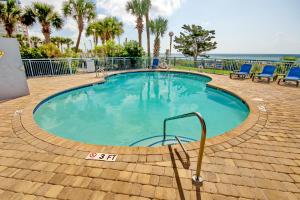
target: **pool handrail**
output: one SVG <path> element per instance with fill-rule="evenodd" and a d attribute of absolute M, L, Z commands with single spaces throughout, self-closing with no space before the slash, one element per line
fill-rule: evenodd
<path fill-rule="evenodd" d="M 166 122 L 172 120 L 180 119 L 190 117 L 197 117 L 201 125 L 202 129 L 201 134 L 200 149 L 199 149 L 197 165 L 196 173 L 192 178 L 194 184 L 198 185 L 202 184 L 203 180 L 203 179 L 200 175 L 203 157 L 205 144 L 206 138 L 206 124 L 202 116 L 199 112 L 190 112 L 192 113 L 188 113 L 164 119 L 164 128 L 163 126 L 164 139 L 165 141 L 166 135 Z M 179 143 L 185 153 L 187 154 L 187 153 L 180 141 Z"/>

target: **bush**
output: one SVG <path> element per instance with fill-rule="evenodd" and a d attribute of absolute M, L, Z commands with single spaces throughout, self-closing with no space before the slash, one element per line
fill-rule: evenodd
<path fill-rule="evenodd" d="M 52 58 L 59 57 L 62 55 L 60 50 L 59 49 L 55 44 L 51 43 L 47 44 L 45 44 L 40 47 L 39 47 L 43 53 L 44 52 L 47 56 L 48 58 Z"/>
<path fill-rule="evenodd" d="M 53 58 L 62 56 L 61 52 L 60 51 L 54 44 L 50 43 L 51 44 L 45 44 L 40 47 L 36 48 L 31 48 L 24 46 L 20 48 L 20 51 L 22 59 L 31 59 L 48 58 Z"/>
<path fill-rule="evenodd" d="M 131 41 L 124 43 L 124 45 L 120 45 L 115 43 L 116 42 L 112 40 L 108 40 L 105 45 L 97 46 L 95 49 L 95 53 L 100 57 L 141 57 L 144 55 L 144 51 L 143 48 L 139 47 L 138 42 L 136 41 L 131 40 Z"/>
<path fill-rule="evenodd" d="M 64 53 L 63 52 L 62 57 L 69 58 L 78 58 L 79 57 L 79 53 L 74 52 L 72 49 L 66 49 Z"/>
<path fill-rule="evenodd" d="M 122 57 L 122 56 L 124 52 L 124 48 L 120 45 L 116 44 L 115 41 L 111 40 L 108 40 L 105 45 L 97 46 L 95 49 L 95 53 L 100 57 Z"/>
<path fill-rule="evenodd" d="M 25 47 L 21 47 L 20 50 L 21 55 L 22 59 L 35 59 L 44 58 L 48 58 L 47 54 L 39 48 L 33 48 Z"/>
<path fill-rule="evenodd" d="M 129 40 L 131 41 L 124 43 L 124 50 L 123 57 L 142 57 L 144 55 L 144 51 L 142 47 L 139 47 L 138 42 L 133 40 Z"/>

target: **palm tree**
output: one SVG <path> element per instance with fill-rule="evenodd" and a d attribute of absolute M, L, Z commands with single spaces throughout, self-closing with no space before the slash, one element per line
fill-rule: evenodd
<path fill-rule="evenodd" d="M 30 37 L 30 42 L 34 44 L 33 45 L 36 49 L 38 46 L 38 44 L 40 44 L 42 40 L 38 37 L 37 36 L 34 36 Z"/>
<path fill-rule="evenodd" d="M 172 32 L 169 32 L 170 41 L 170 45 L 169 54 L 171 56 L 172 43 L 172 39 L 174 35 L 175 34 L 171 31 Z"/>
<path fill-rule="evenodd" d="M 114 40 L 116 36 L 117 37 L 119 36 L 124 32 L 123 27 L 123 23 L 119 21 L 116 17 L 108 17 L 104 18 L 102 23 L 102 27 L 104 30 L 105 35 L 105 39 L 106 41 L 111 39 Z"/>
<path fill-rule="evenodd" d="M 50 36 L 52 31 L 52 27 L 56 29 L 57 30 L 61 29 L 63 25 L 63 20 L 59 13 L 55 11 L 54 10 L 53 6 L 50 5 L 45 3 L 35 2 L 34 2 L 31 7 L 29 7 L 25 8 L 25 11 L 22 17 L 22 23 L 27 26 L 33 25 L 37 21 L 41 24 L 42 28 L 42 30 L 41 30 L 43 34 L 45 39 L 45 43 L 50 43 Z"/>
<path fill-rule="evenodd" d="M 55 44 L 57 47 L 58 48 L 60 48 L 60 45 L 61 37 L 55 36 L 57 37 L 52 37 L 51 40 L 51 42 Z"/>
<path fill-rule="evenodd" d="M 117 37 L 118 37 L 124 32 L 123 27 L 123 23 L 119 21 L 116 17 L 107 17 L 102 20 L 99 20 L 95 22 L 90 23 L 87 28 L 86 33 L 87 36 L 93 36 L 95 47 L 98 43 L 98 38 L 100 38 L 103 44 L 107 43 L 105 42 L 111 39 L 113 40 Z"/>
<path fill-rule="evenodd" d="M 143 4 L 143 0 L 130 0 L 126 5 L 126 10 L 132 14 L 132 15 L 136 16 L 136 29 L 138 30 L 138 34 L 139 46 L 142 47 L 142 33 L 144 28 L 143 21 L 143 17 L 147 11 L 147 7 L 146 6 L 144 2 Z"/>
<path fill-rule="evenodd" d="M 76 21 L 78 26 L 78 31 L 79 31 L 75 49 L 76 53 L 77 52 L 79 47 L 82 33 L 84 29 L 84 22 L 87 21 L 89 22 L 90 21 L 96 17 L 96 11 L 94 2 L 91 0 L 68 0 L 63 3 L 63 12 L 66 17 L 68 16 L 72 16 Z"/>
<path fill-rule="evenodd" d="M 147 41 L 147 52 L 149 59 L 150 57 L 150 31 L 149 22 L 150 22 L 149 18 L 149 14 L 151 6 L 151 0 L 143 0 L 144 7 L 146 8 L 144 16 L 145 16 L 146 23 L 146 27 Z"/>
<path fill-rule="evenodd" d="M 27 37 L 22 34 L 16 34 L 16 37 L 21 47 L 22 47 L 26 46 L 28 42 Z"/>
<path fill-rule="evenodd" d="M 0 2 L 0 22 L 3 22 L 8 37 L 12 37 L 12 35 L 15 29 L 17 23 L 20 19 L 21 15 L 21 9 L 16 1 L 17 0 L 7 0 L 6 4 Z"/>
<path fill-rule="evenodd" d="M 160 37 L 164 37 L 163 36 L 167 30 L 167 28 L 168 20 L 161 17 L 156 18 L 158 19 L 152 20 L 150 22 L 150 29 L 152 34 L 155 35 L 154 44 L 154 53 L 153 51 L 154 57 L 159 57 L 160 47 Z"/>
<path fill-rule="evenodd" d="M 93 37 L 94 45 L 95 46 L 97 46 L 98 42 L 98 35 L 96 33 L 97 28 L 98 24 L 97 22 L 91 22 L 93 23 L 89 23 L 86 30 L 86 36 L 91 36 Z"/>
<path fill-rule="evenodd" d="M 70 49 L 70 46 L 74 44 L 73 40 L 70 38 L 65 38 L 65 44 L 67 45 L 67 49 Z"/>

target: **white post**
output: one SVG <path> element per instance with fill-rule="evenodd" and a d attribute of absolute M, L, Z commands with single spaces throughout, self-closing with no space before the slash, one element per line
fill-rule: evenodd
<path fill-rule="evenodd" d="M 71 63 L 71 59 L 69 57 L 68 61 L 68 65 L 70 74 L 72 74 L 72 68 Z"/>
<path fill-rule="evenodd" d="M 49 59 L 51 71 L 51 74 L 54 75 L 53 70 L 52 61 L 53 60 Z"/>

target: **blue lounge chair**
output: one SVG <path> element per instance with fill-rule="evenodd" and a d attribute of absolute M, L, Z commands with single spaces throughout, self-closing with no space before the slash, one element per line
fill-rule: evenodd
<path fill-rule="evenodd" d="M 261 73 L 257 74 L 252 77 L 252 81 L 256 80 L 254 79 L 256 78 L 260 79 L 265 78 L 267 79 L 268 83 L 272 80 L 270 79 L 274 80 L 274 73 L 276 69 L 276 67 L 271 65 L 266 65 L 265 67 L 264 65 L 263 71 Z"/>
<path fill-rule="evenodd" d="M 159 58 L 153 58 L 152 69 L 157 69 L 159 66 Z"/>
<path fill-rule="evenodd" d="M 279 85 L 282 79 L 283 82 L 290 81 L 296 82 L 296 86 L 299 86 L 300 78 L 300 67 L 292 67 L 289 71 L 287 75 L 283 78 L 280 78 L 278 81 L 278 83 Z"/>
<path fill-rule="evenodd" d="M 252 69 L 252 64 L 243 64 L 240 69 L 239 71 L 236 71 L 232 73 L 230 73 L 230 77 L 232 80 L 233 76 L 237 76 L 236 77 L 245 79 L 246 77 L 250 77 L 251 67 Z"/>

